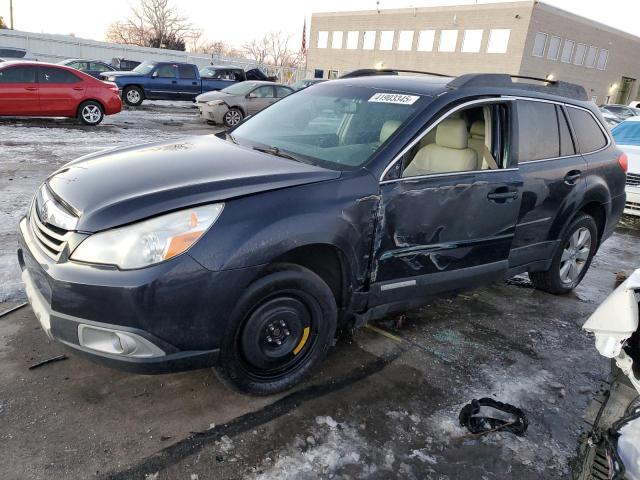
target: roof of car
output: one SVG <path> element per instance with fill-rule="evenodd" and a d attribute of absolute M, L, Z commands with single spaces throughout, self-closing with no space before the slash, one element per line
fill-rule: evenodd
<path fill-rule="evenodd" d="M 519 95 L 555 99 L 565 99 L 569 98 L 581 102 L 589 101 L 585 89 L 581 86 L 561 81 L 515 76 L 504 74 L 467 74 L 456 77 L 437 74 L 409 75 L 399 75 L 396 71 L 391 73 L 374 75 L 356 76 L 332 80 L 329 85 L 351 85 L 426 96 L 434 96 L 450 90 L 471 91 L 475 94 L 480 93 L 503 93 L 515 96 Z"/>
<path fill-rule="evenodd" d="M 634 116 L 626 119 L 621 123 L 632 122 L 640 122 L 640 116 Z"/>

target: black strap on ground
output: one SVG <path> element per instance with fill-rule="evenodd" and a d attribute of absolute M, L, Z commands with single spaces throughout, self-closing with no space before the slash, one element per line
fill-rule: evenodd
<path fill-rule="evenodd" d="M 515 434 L 521 436 L 526 432 L 528 425 L 528 421 L 524 412 L 520 409 L 512 405 L 500 402 L 490 398 L 483 398 L 479 399 L 474 399 L 468 404 L 463 407 L 459 415 L 459 421 L 461 426 L 466 428 L 473 434 L 482 434 L 494 431 L 507 431 Z M 508 414 L 512 417 L 508 419 L 494 418 L 490 416 L 479 416 L 481 407 L 488 407 Z"/>

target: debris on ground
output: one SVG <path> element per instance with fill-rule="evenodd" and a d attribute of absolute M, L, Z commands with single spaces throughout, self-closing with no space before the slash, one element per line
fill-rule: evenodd
<path fill-rule="evenodd" d="M 512 405 L 494 400 L 490 398 L 482 398 L 478 400 L 474 399 L 468 404 L 463 407 L 459 415 L 460 426 L 467 428 L 471 434 L 479 436 L 498 431 L 507 431 L 523 437 L 528 427 L 528 421 L 526 416 L 522 410 Z"/>
<path fill-rule="evenodd" d="M 66 355 L 60 355 L 45 360 L 32 365 L 27 369 L 32 370 L 52 363 L 60 361 L 65 360 L 68 358 Z"/>

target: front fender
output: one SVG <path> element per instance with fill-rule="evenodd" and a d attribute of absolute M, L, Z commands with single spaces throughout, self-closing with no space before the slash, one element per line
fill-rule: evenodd
<path fill-rule="evenodd" d="M 368 271 L 375 216 L 378 203 L 377 184 L 368 173 L 345 178 L 262 193 L 228 201 L 218 223 L 190 250 L 190 255 L 208 269 L 216 271 L 268 264 L 289 251 L 304 246 L 318 244 L 332 246 L 340 250 L 348 262 L 355 282 L 363 283 Z"/>

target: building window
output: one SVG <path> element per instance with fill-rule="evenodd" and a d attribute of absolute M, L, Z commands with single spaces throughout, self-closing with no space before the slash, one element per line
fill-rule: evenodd
<path fill-rule="evenodd" d="M 380 31 L 380 41 L 379 50 L 393 50 L 394 31 Z"/>
<path fill-rule="evenodd" d="M 318 33 L 317 48 L 327 48 L 328 38 L 328 32 L 326 31 L 319 31 Z"/>
<path fill-rule="evenodd" d="M 457 44 L 458 30 L 442 30 L 440 33 L 439 52 L 455 52 Z"/>
<path fill-rule="evenodd" d="M 362 45 L 363 50 L 373 50 L 375 46 L 376 32 L 377 31 L 364 31 L 363 34 L 363 47 Z"/>
<path fill-rule="evenodd" d="M 351 50 L 356 49 L 358 48 L 359 32 L 357 31 L 350 31 L 348 32 L 347 33 L 347 44 L 346 48 Z"/>
<path fill-rule="evenodd" d="M 413 43 L 414 31 L 400 31 L 398 41 L 398 51 L 411 51 L 413 47 Z"/>
<path fill-rule="evenodd" d="M 587 50 L 587 45 L 579 43 L 578 43 L 576 48 L 576 52 L 573 64 L 576 65 L 580 66 L 584 64 L 585 55 Z"/>
<path fill-rule="evenodd" d="M 563 47 L 561 57 L 561 61 L 564 63 L 571 63 L 573 52 L 575 46 L 575 42 L 571 40 L 567 39 L 566 39 Z"/>
<path fill-rule="evenodd" d="M 462 47 L 462 52 L 467 53 L 476 53 L 480 52 L 482 39 L 483 35 L 483 30 L 465 30 L 464 33 Z"/>
<path fill-rule="evenodd" d="M 343 33 L 342 31 L 334 31 L 332 34 L 332 46 L 331 44 L 332 49 L 342 49 Z"/>
<path fill-rule="evenodd" d="M 492 29 L 490 31 L 488 43 L 487 48 L 487 53 L 495 53 L 502 54 L 506 53 L 509 41 L 510 35 L 510 29 Z"/>
<path fill-rule="evenodd" d="M 606 68 L 607 63 L 608 59 L 609 51 L 605 49 L 601 49 L 598 58 L 597 65 L 597 69 L 600 70 L 605 70 Z"/>
<path fill-rule="evenodd" d="M 540 32 L 536 34 L 532 55 L 536 57 L 544 57 L 544 53 L 547 39 L 548 35 L 545 33 Z"/>
<path fill-rule="evenodd" d="M 417 51 L 426 51 L 430 52 L 433 51 L 433 47 L 435 35 L 435 30 L 424 30 L 419 32 L 418 44 Z"/>
<path fill-rule="evenodd" d="M 596 63 L 598 48 L 594 46 L 590 46 L 587 53 L 586 57 L 585 66 L 588 68 L 594 68 Z"/>
<path fill-rule="evenodd" d="M 547 58 L 551 60 L 557 61 L 560 53 L 561 38 L 553 35 L 550 39 L 547 54 Z"/>

